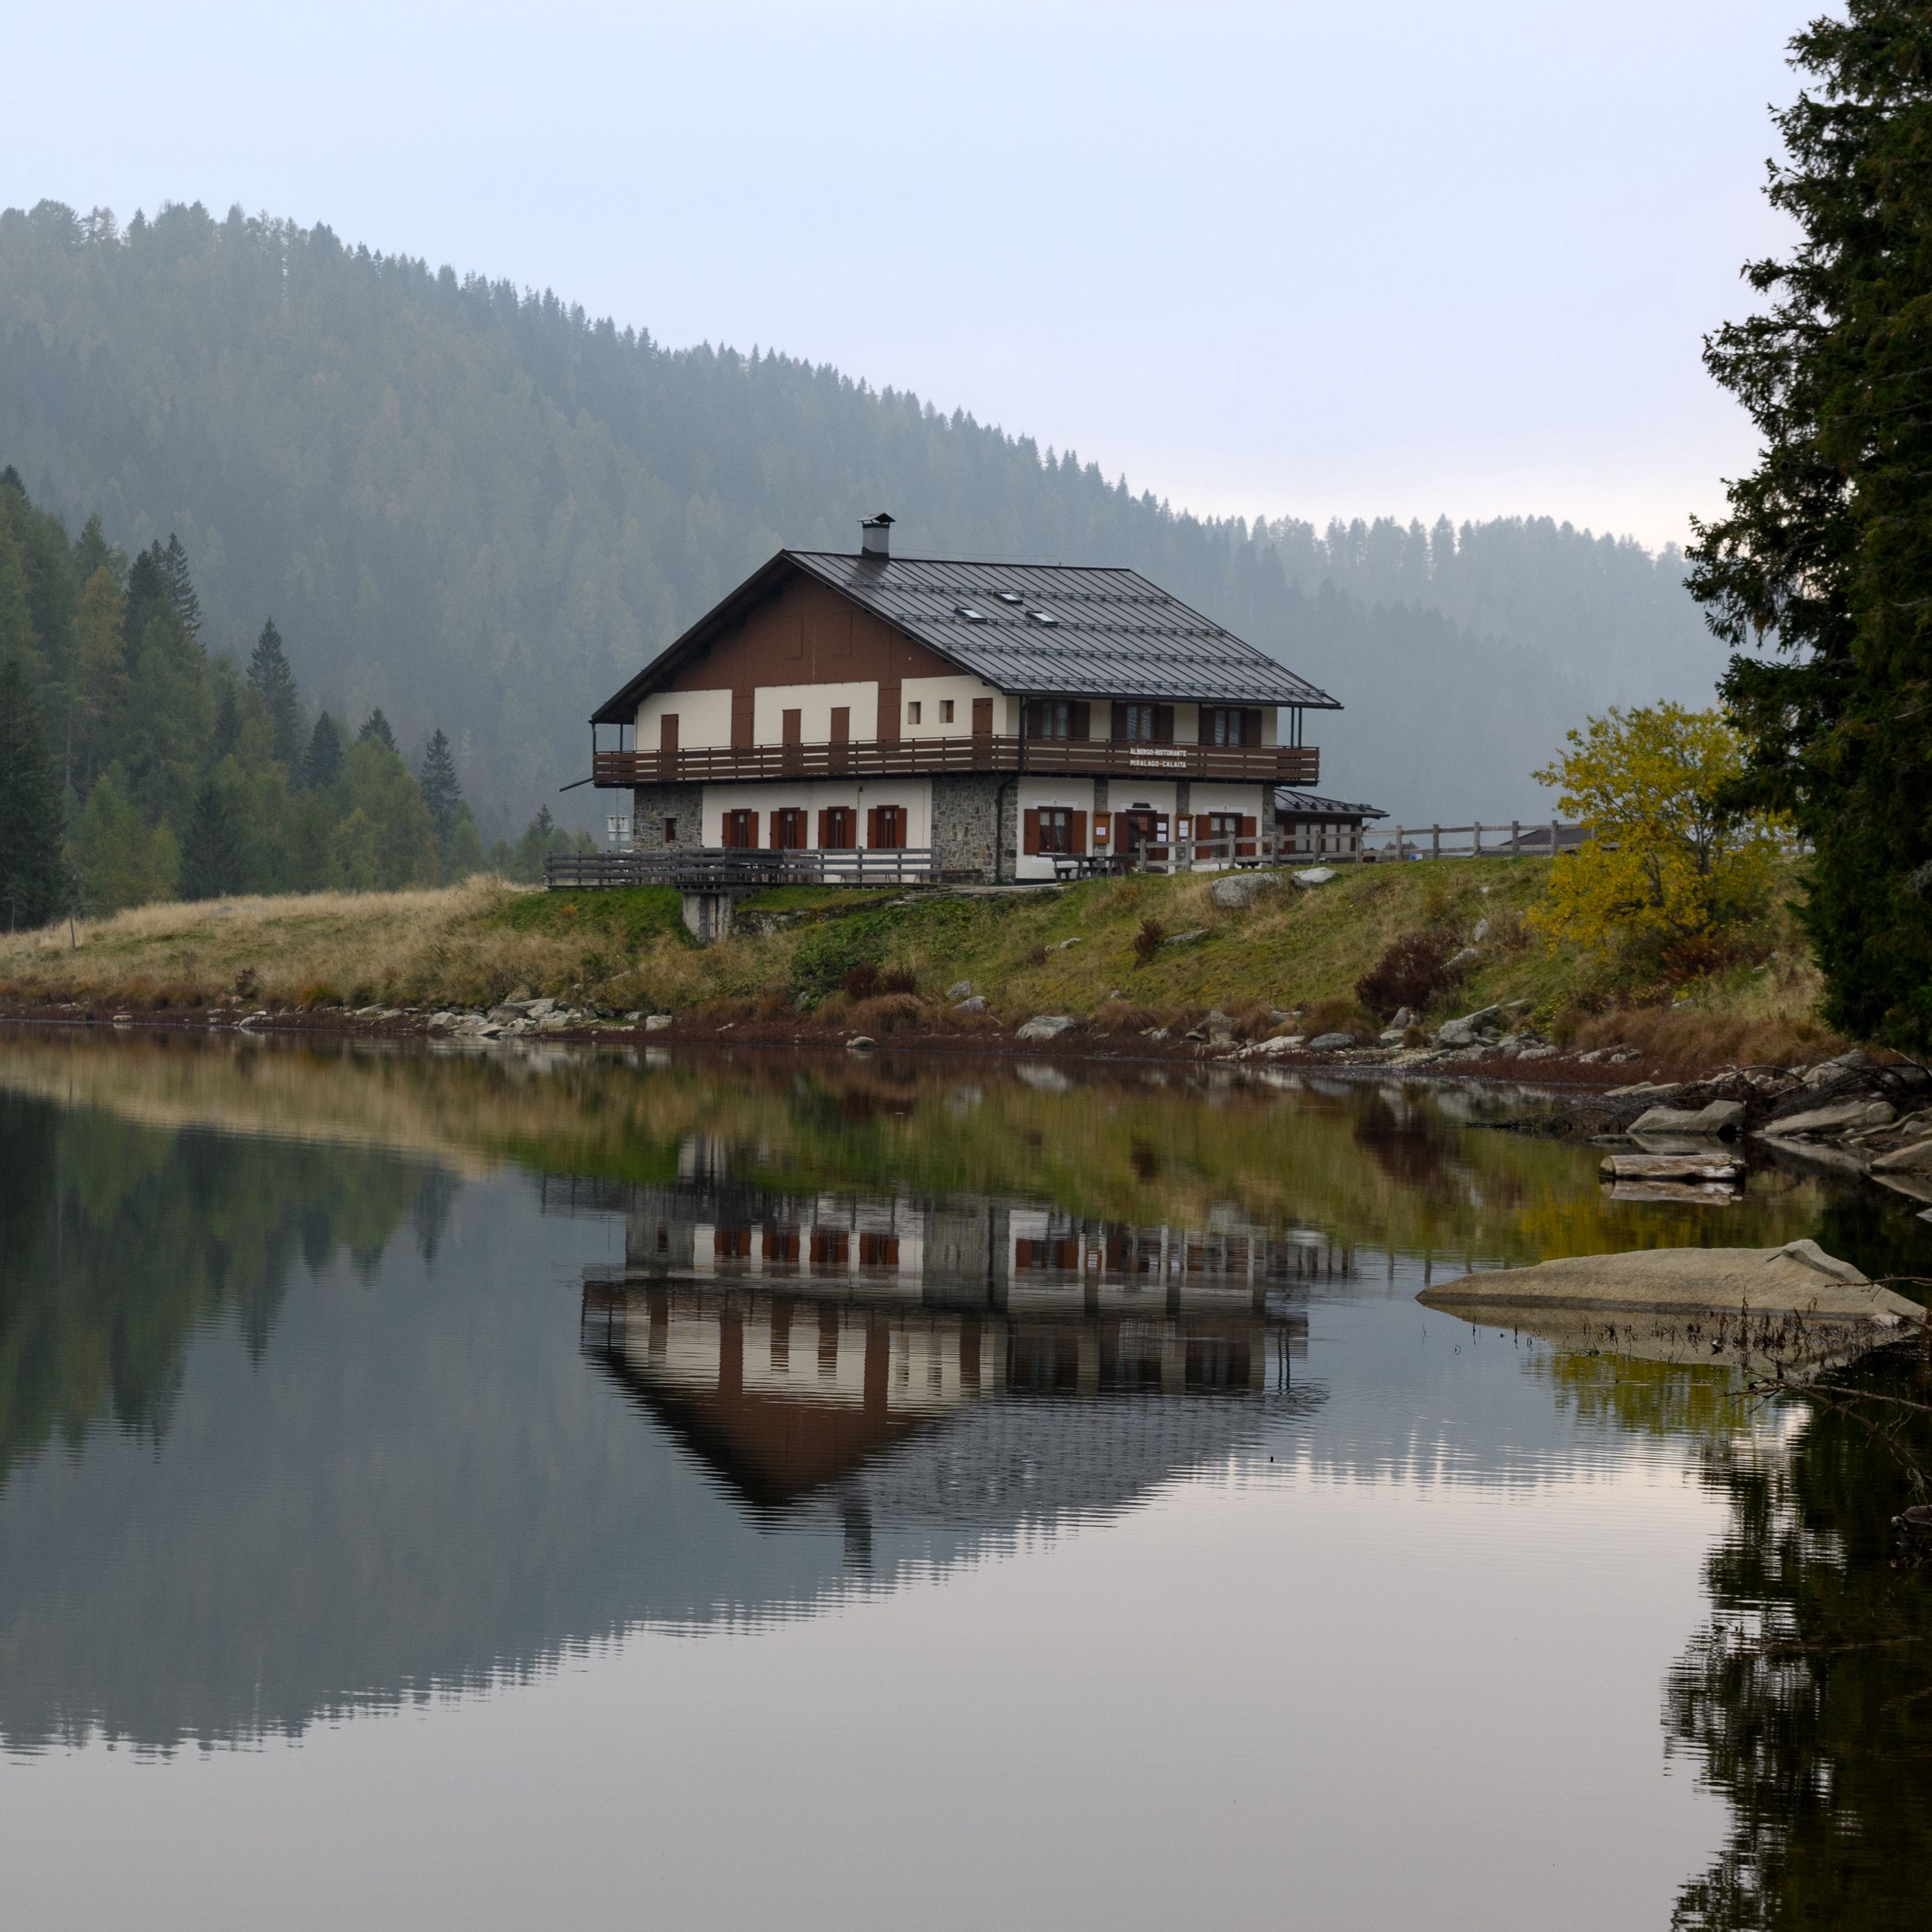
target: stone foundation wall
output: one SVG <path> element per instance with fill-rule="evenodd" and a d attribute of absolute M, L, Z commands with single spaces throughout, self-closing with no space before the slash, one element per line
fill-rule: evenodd
<path fill-rule="evenodd" d="M 699 847 L 702 844 L 702 786 L 699 784 L 660 784 L 635 787 L 632 820 L 634 844 L 646 851 L 668 850 L 664 835 L 664 820 L 675 819 L 676 827 L 676 850 Z"/>
<path fill-rule="evenodd" d="M 995 878 L 998 862 L 1000 778 L 993 775 L 938 775 L 931 778 L 932 836 L 942 875 L 990 881 Z"/>

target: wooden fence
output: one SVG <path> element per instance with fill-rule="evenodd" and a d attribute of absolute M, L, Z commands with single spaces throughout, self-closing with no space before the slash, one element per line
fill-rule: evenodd
<path fill-rule="evenodd" d="M 546 883 L 551 890 L 579 890 L 667 884 L 694 892 L 787 884 L 855 886 L 876 884 L 931 884 L 938 878 L 938 856 L 932 848 L 874 848 L 860 850 L 778 850 L 701 848 L 652 850 L 633 850 L 551 855 L 546 862 Z"/>

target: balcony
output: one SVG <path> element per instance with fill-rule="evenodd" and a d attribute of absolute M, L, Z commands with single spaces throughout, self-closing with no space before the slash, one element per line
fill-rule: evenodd
<path fill-rule="evenodd" d="M 863 778 L 945 773 L 1009 773 L 1240 782 L 1311 788 L 1319 782 L 1319 751 L 1312 746 L 1246 747 L 967 736 L 957 737 L 653 751 L 597 751 L 593 759 L 593 782 L 598 788 L 626 788 L 657 783 L 700 784 L 777 778 Z"/>

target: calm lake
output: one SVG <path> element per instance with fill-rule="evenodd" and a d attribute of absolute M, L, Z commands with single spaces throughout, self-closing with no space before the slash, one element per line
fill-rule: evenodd
<path fill-rule="evenodd" d="M 1909 1203 L 1795 1171 L 1756 1172 L 1732 1205 L 1612 1200 L 1595 1150 L 1472 1126 L 1528 1102 L 1420 1086 L 914 1058 L 688 1060 L 540 1048 L 485 1054 L 24 1030 L 0 1034 L 0 1861 L 10 1924 L 92 1927 L 1605 1927 L 1921 1924 L 1932 1816 L 1932 1572 L 1894 1567 L 1889 1517 L 1908 1498 L 1884 1443 L 1841 1417 L 1741 1400 L 1731 1371 L 1580 1352 L 1419 1309 L 1426 1281 L 1572 1252 L 1681 1242 L 1766 1246 L 1807 1234 L 1873 1274 L 1932 1274 L 1932 1230 Z"/>

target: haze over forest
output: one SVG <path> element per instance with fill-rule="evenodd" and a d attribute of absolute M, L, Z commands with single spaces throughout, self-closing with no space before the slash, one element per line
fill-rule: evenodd
<path fill-rule="evenodd" d="M 559 298 L 343 244 L 327 229 L 177 206 L 126 224 L 48 202 L 0 214 L 0 458 L 76 530 L 91 512 L 130 553 L 174 532 L 187 550 L 210 647 L 242 661 L 272 615 L 307 698 L 352 722 L 382 706 L 410 758 L 436 726 L 454 740 L 460 779 L 487 836 L 515 830 L 540 804 L 587 820 L 604 808 L 588 789 L 559 800 L 556 788 L 587 770 L 588 711 L 777 547 L 855 549 L 859 518 L 889 508 L 902 553 L 1130 565 L 1280 658 L 1347 706 L 1310 722 L 1324 752 L 1322 788 L 1417 821 L 1534 816 L 1550 806 L 1528 776 L 1590 709 L 1666 697 L 1707 703 L 1724 656 L 1682 587 L 1682 558 L 1535 516 L 1471 526 L 1197 519 L 1063 452 L 850 375 L 760 350 L 669 349 Z"/>

